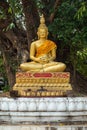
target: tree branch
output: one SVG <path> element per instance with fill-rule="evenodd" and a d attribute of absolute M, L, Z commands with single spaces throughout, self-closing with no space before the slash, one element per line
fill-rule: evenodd
<path fill-rule="evenodd" d="M 54 10 L 51 14 L 49 18 L 49 22 L 51 23 L 53 21 L 58 8 L 58 6 L 60 6 L 62 2 L 62 0 L 56 0 L 54 4 L 53 10 L 54 8 Z"/>

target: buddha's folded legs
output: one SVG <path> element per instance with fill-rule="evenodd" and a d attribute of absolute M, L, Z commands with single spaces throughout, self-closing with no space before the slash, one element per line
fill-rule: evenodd
<path fill-rule="evenodd" d="M 42 64 L 41 64 L 34 62 L 29 62 L 27 63 L 22 63 L 20 66 L 20 68 L 24 71 L 36 71 L 34 70 L 40 71 L 38 70 L 42 69 Z"/>
<path fill-rule="evenodd" d="M 44 71 L 45 72 L 63 72 L 65 70 L 66 66 L 64 63 L 58 62 L 57 64 L 43 68 L 44 69 L 39 71 L 42 72 Z"/>
<path fill-rule="evenodd" d="M 51 62 L 44 64 L 42 64 L 34 62 L 27 62 L 29 63 L 24 63 L 20 65 L 20 67 L 23 71 L 27 71 L 38 72 L 61 72 L 65 70 L 66 66 L 64 63 L 58 62 Z"/>

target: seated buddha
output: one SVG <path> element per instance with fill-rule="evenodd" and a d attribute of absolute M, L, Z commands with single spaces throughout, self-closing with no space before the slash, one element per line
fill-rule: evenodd
<path fill-rule="evenodd" d="M 56 62 L 54 61 L 56 57 L 56 51 L 57 47 L 55 43 L 52 41 L 47 39 L 48 33 L 48 29 L 46 25 L 45 24 L 45 19 L 43 15 L 42 15 L 40 19 L 40 25 L 39 25 L 37 34 L 38 36 L 38 40 L 35 41 L 31 43 L 30 52 L 30 59 L 33 61 L 24 63 L 23 62 L 20 66 L 20 67 L 22 71 L 35 72 L 63 72 L 65 70 L 66 66 L 64 63 L 60 62 Z"/>

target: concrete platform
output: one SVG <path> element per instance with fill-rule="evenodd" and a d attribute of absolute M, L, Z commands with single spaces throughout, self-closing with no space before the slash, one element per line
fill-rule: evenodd
<path fill-rule="evenodd" d="M 76 125 L 78 126 L 49 126 L 43 125 L 39 126 L 33 125 L 34 126 L 28 125 L 20 125 L 22 126 L 16 125 L 0 125 L 0 130 L 87 130 L 87 126 L 85 126 L 87 125 L 83 126 L 78 125 L 80 126 Z"/>
<path fill-rule="evenodd" d="M 66 122 L 87 122 L 87 98 L 83 97 L 77 97 L 73 98 L 67 97 L 69 98 L 0 98 L 0 122 L 7 124 L 44 124 Z"/>

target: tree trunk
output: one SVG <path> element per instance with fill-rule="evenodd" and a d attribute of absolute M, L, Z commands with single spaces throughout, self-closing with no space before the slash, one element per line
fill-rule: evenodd
<path fill-rule="evenodd" d="M 46 21 L 48 24 L 52 23 L 54 19 L 59 6 L 62 4 L 63 0 L 41 0 L 43 6 L 44 5 L 45 5 L 44 8 L 39 8 L 39 12 L 44 14 L 45 18 L 46 16 Z M 48 8 L 47 6 L 48 4 Z M 51 12 L 50 10 L 51 8 Z"/>
<path fill-rule="evenodd" d="M 12 68 L 8 63 L 7 53 L 6 55 L 5 51 L 3 51 L 3 62 L 6 69 L 6 74 L 8 79 L 8 83 L 10 86 L 10 88 L 11 90 L 15 82 L 15 75 Z"/>
<path fill-rule="evenodd" d="M 25 16 L 26 28 L 27 32 L 28 46 L 28 47 L 30 51 L 30 46 L 31 42 L 35 39 L 36 35 L 37 25 L 38 27 L 39 21 L 39 17 L 37 9 L 36 4 L 34 0 L 29 0 L 25 1 L 27 0 L 22 0 L 23 8 Z"/>
<path fill-rule="evenodd" d="M 11 57 L 9 55 L 8 51 L 6 50 L 5 45 L 6 43 L 8 44 L 4 35 L 2 35 L 3 37 L 0 37 L 0 46 L 1 47 L 0 50 L 2 52 L 2 55 L 3 55 L 3 64 L 5 68 L 6 74 L 7 75 L 8 83 L 9 84 L 10 88 L 13 87 L 14 83 L 15 83 L 15 73 L 13 72 L 13 70 L 10 64 L 9 64 L 9 61 L 11 61 Z M 4 39 L 3 38 L 4 37 Z M 10 59 L 10 60 L 9 59 Z"/>
<path fill-rule="evenodd" d="M 63 0 L 56 0 L 54 4 L 53 9 L 54 11 L 50 14 L 49 21 L 51 23 L 52 23 L 56 14 L 58 7 L 61 5 L 62 1 Z"/>

